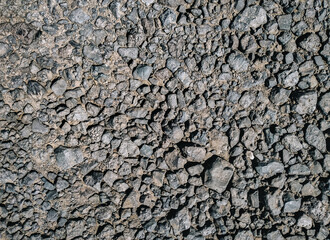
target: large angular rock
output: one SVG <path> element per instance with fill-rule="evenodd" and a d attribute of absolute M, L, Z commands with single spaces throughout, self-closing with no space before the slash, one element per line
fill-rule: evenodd
<path fill-rule="evenodd" d="M 198 147 L 189 146 L 184 149 L 188 157 L 194 161 L 198 162 L 202 162 L 205 158 L 206 154 L 206 150 L 204 148 Z"/>
<path fill-rule="evenodd" d="M 237 72 L 243 72 L 247 70 L 249 66 L 249 61 L 245 58 L 243 54 L 237 52 L 235 53 L 231 53 L 228 58 L 228 62 L 231 68 Z"/>
<path fill-rule="evenodd" d="M 319 107 L 320 107 L 324 114 L 328 115 L 330 112 L 330 92 L 329 92 L 325 94 L 321 97 L 319 102 L 318 103 Z"/>
<path fill-rule="evenodd" d="M 34 121 L 33 119 L 32 126 L 32 131 L 36 133 L 38 133 L 45 134 L 49 132 L 49 128 L 37 119 L 35 119 Z"/>
<path fill-rule="evenodd" d="M 321 46 L 321 44 L 320 37 L 314 33 L 310 33 L 303 36 L 301 41 L 299 42 L 299 46 L 305 50 L 309 52 L 316 53 L 318 52 Z"/>
<path fill-rule="evenodd" d="M 130 140 L 126 140 L 122 142 L 119 149 L 119 152 L 122 156 L 127 157 L 134 157 L 139 155 L 140 153 L 138 146 L 133 142 Z"/>
<path fill-rule="evenodd" d="M 281 84 L 285 87 L 287 88 L 290 87 L 294 87 L 299 81 L 299 75 L 298 71 L 295 71 L 291 72 L 290 69 L 279 74 L 278 79 Z"/>
<path fill-rule="evenodd" d="M 262 177 L 269 178 L 273 176 L 274 176 L 279 173 L 283 173 L 284 171 L 284 166 L 282 163 L 273 161 L 269 163 L 260 165 L 256 167 L 256 170 Z"/>
<path fill-rule="evenodd" d="M 268 208 L 271 212 L 275 216 L 280 214 L 284 203 L 283 202 L 283 198 L 282 200 L 283 192 L 279 189 L 272 193 L 267 194 L 266 199 L 266 204 Z"/>
<path fill-rule="evenodd" d="M 283 139 L 283 141 L 282 141 L 285 147 L 292 152 L 295 153 L 299 151 L 303 148 L 302 144 L 300 142 L 298 137 L 292 134 L 288 134 L 290 135 L 286 135 Z"/>
<path fill-rule="evenodd" d="M 187 208 L 183 208 L 175 214 L 175 215 L 171 220 L 170 218 L 170 223 L 176 235 L 181 233 L 181 232 L 186 230 L 190 228 L 191 224 L 191 217 Z"/>
<path fill-rule="evenodd" d="M 0 42 L 0 58 L 4 57 L 8 55 L 11 49 L 9 45 L 5 43 Z"/>
<path fill-rule="evenodd" d="M 267 14 L 265 10 L 262 7 L 258 6 L 252 6 L 247 8 L 243 11 L 244 12 L 238 14 L 235 18 L 232 24 L 232 25 L 235 30 L 242 31 L 247 31 L 251 28 L 257 28 L 267 22 Z"/>
<path fill-rule="evenodd" d="M 67 88 L 67 83 L 64 79 L 60 78 L 60 79 L 55 80 L 52 85 L 51 88 L 55 95 L 58 96 L 59 96 L 63 95 Z"/>
<path fill-rule="evenodd" d="M 152 72 L 152 67 L 145 65 L 139 65 L 133 72 L 133 77 L 137 79 L 144 80 L 148 80 Z"/>
<path fill-rule="evenodd" d="M 317 100 L 317 92 L 313 91 L 309 91 L 309 92 L 302 93 L 298 93 L 298 96 L 296 100 L 298 104 L 294 105 L 293 110 L 300 114 L 310 114 L 314 112 L 316 108 Z"/>
<path fill-rule="evenodd" d="M 61 171 L 62 170 L 67 170 L 82 162 L 83 162 L 83 154 L 80 148 L 69 148 L 61 146 L 54 150 L 56 161 L 57 164 Z"/>
<path fill-rule="evenodd" d="M 289 99 L 290 93 L 291 95 L 291 90 L 286 89 L 282 88 L 276 88 L 278 87 L 274 88 L 273 88 L 270 94 L 270 96 L 269 98 L 272 103 L 276 105 L 281 105 L 287 103 Z"/>
<path fill-rule="evenodd" d="M 326 141 L 325 137 L 323 133 L 317 126 L 310 124 L 307 128 L 305 132 L 305 139 L 307 143 L 311 145 L 317 149 L 322 152 L 326 152 Z"/>
<path fill-rule="evenodd" d="M 235 240 L 253 240 L 255 239 L 252 232 L 249 230 L 242 230 L 238 232 L 234 239 Z"/>
<path fill-rule="evenodd" d="M 205 166 L 206 169 L 204 178 L 205 186 L 210 188 L 220 193 L 224 192 L 226 189 L 232 177 L 234 170 L 234 168 L 232 164 L 227 161 L 217 158 L 217 159 L 212 162 L 211 162 L 209 166 Z"/>
<path fill-rule="evenodd" d="M 118 53 L 121 57 L 125 57 L 131 59 L 136 59 L 138 56 L 138 52 L 139 52 L 138 48 L 120 48 L 118 49 Z"/>
<path fill-rule="evenodd" d="M 168 10 L 165 10 L 163 14 L 161 14 L 160 18 L 161 24 L 162 22 L 163 27 L 168 27 L 172 24 L 176 23 L 176 19 L 177 17 L 176 13 L 172 10 L 170 9 L 166 9 Z"/>
<path fill-rule="evenodd" d="M 71 21 L 79 24 L 83 24 L 84 23 L 90 19 L 90 17 L 83 9 L 79 8 L 75 9 L 70 13 L 69 18 Z"/>

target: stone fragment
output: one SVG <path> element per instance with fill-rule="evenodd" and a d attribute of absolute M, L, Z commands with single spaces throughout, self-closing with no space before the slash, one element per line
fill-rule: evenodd
<path fill-rule="evenodd" d="M 66 227 L 66 239 L 70 240 L 78 237 L 83 235 L 83 231 L 84 232 L 86 228 L 85 223 L 85 221 L 81 220 L 70 220 Z"/>
<path fill-rule="evenodd" d="M 139 155 L 140 153 L 138 146 L 133 142 L 130 140 L 123 140 L 121 144 L 119 149 L 119 153 L 124 157 L 135 157 Z"/>
<path fill-rule="evenodd" d="M 305 139 L 307 143 L 311 145 L 317 149 L 322 152 L 326 152 L 326 141 L 325 137 L 323 133 L 317 126 L 310 124 L 307 128 L 305 132 Z"/>
<path fill-rule="evenodd" d="M 247 71 L 247 70 L 249 66 L 249 61 L 245 58 L 243 54 L 236 52 L 235 53 L 231 53 L 228 58 L 228 62 L 230 67 L 237 72 L 242 72 Z"/>
<path fill-rule="evenodd" d="M 120 48 L 118 49 L 118 53 L 121 57 L 125 57 L 131 59 L 136 59 L 138 56 L 139 51 L 138 48 Z"/>
<path fill-rule="evenodd" d="M 298 137 L 292 134 L 289 134 L 285 136 L 282 141 L 285 147 L 292 152 L 295 153 L 303 149 L 303 147 Z"/>
<path fill-rule="evenodd" d="M 297 163 L 299 164 L 295 164 L 291 166 L 288 173 L 290 174 L 288 175 L 309 175 L 310 173 L 309 167 L 305 165 L 301 164 Z"/>
<path fill-rule="evenodd" d="M 67 83 L 64 79 L 60 78 L 60 79 L 55 80 L 52 85 L 51 87 L 52 91 L 56 94 L 55 95 L 59 96 L 63 95 L 67 88 Z"/>
<path fill-rule="evenodd" d="M 287 89 L 282 88 L 278 88 L 276 87 L 274 88 L 273 88 L 270 94 L 270 98 L 269 96 L 270 101 L 276 105 L 282 105 L 288 102 L 289 101 L 289 97 L 292 91 Z"/>
<path fill-rule="evenodd" d="M 269 178 L 274 176 L 279 173 L 283 173 L 284 171 L 284 166 L 282 163 L 278 162 L 269 162 L 271 163 L 264 164 L 260 164 L 260 165 L 256 167 L 256 171 L 263 177 L 265 178 Z"/>
<path fill-rule="evenodd" d="M 328 92 L 321 96 L 320 101 L 319 100 L 318 104 L 325 115 L 329 115 L 330 111 L 330 92 Z"/>
<path fill-rule="evenodd" d="M 290 14 L 285 14 L 287 15 L 282 15 L 278 17 L 278 25 L 280 30 L 290 30 L 292 21 L 292 15 Z"/>
<path fill-rule="evenodd" d="M 313 91 L 308 91 L 310 92 L 299 93 L 297 99 L 297 104 L 293 106 L 293 110 L 300 114 L 311 114 L 315 111 L 317 102 L 317 92 Z"/>
<path fill-rule="evenodd" d="M 307 183 L 302 187 L 301 191 L 301 195 L 304 196 L 309 196 L 316 197 L 321 194 L 321 192 L 319 188 L 308 182 L 309 183 Z"/>
<path fill-rule="evenodd" d="M 215 66 L 216 58 L 215 56 L 208 56 L 204 58 L 201 63 L 201 69 L 202 73 L 204 73 L 206 75 L 210 75 L 213 71 Z"/>
<path fill-rule="evenodd" d="M 155 186 L 161 187 L 163 186 L 164 176 L 165 178 L 165 173 L 162 171 L 153 171 L 152 174 L 152 181 Z"/>
<path fill-rule="evenodd" d="M 228 184 L 232 177 L 234 170 L 234 166 L 227 161 L 217 158 L 208 165 L 204 166 L 206 170 L 204 180 L 205 186 L 210 188 L 220 193 L 224 192 L 226 189 Z"/>
<path fill-rule="evenodd" d="M 301 200 L 300 198 L 296 200 L 294 198 L 290 198 L 290 199 L 285 200 L 284 209 L 282 210 L 286 213 L 291 213 L 298 212 L 300 208 L 301 204 Z"/>
<path fill-rule="evenodd" d="M 8 44 L 0 42 L 0 58 L 5 57 L 10 53 L 10 46 Z"/>
<path fill-rule="evenodd" d="M 253 128 L 248 128 L 250 129 L 245 130 L 241 140 L 247 149 L 254 151 L 255 150 L 257 146 L 256 141 L 257 137 L 257 133 L 255 132 Z"/>
<path fill-rule="evenodd" d="M 166 28 L 170 26 L 171 25 L 176 23 L 177 16 L 175 12 L 173 10 L 169 9 L 166 10 L 161 14 L 160 19 L 163 26 L 164 27 Z"/>
<path fill-rule="evenodd" d="M 57 166 L 58 166 L 60 170 L 67 170 L 82 162 L 83 162 L 83 154 L 80 148 L 69 148 L 61 146 L 54 150 Z"/>
<path fill-rule="evenodd" d="M 274 192 L 275 193 L 270 193 L 266 195 L 266 204 L 269 210 L 271 211 L 272 215 L 279 215 L 283 206 L 283 198 L 282 200 L 283 192 L 279 189 Z"/>
<path fill-rule="evenodd" d="M 32 123 L 32 132 L 44 134 L 47 134 L 49 132 L 49 128 L 44 124 L 37 119 L 34 119 Z"/>
<path fill-rule="evenodd" d="M 234 240 L 253 240 L 255 239 L 253 233 L 249 230 L 242 230 L 238 232 L 235 237 Z"/>
<path fill-rule="evenodd" d="M 312 228 L 313 224 L 313 222 L 312 218 L 308 216 L 305 214 L 303 214 L 299 219 L 297 223 L 297 226 L 302 227 L 306 229 L 308 229 Z"/>
<path fill-rule="evenodd" d="M 199 147 L 195 147 L 189 146 L 190 147 L 185 147 L 184 151 L 191 160 L 192 158 L 192 161 L 201 162 L 205 159 L 206 154 L 206 150 L 203 148 Z"/>
<path fill-rule="evenodd" d="M 92 61 L 96 62 L 98 64 L 102 64 L 103 60 L 103 58 L 100 50 L 97 46 L 91 45 L 86 45 L 85 47 L 84 45 L 83 52 L 84 56 L 91 60 Z"/>
<path fill-rule="evenodd" d="M 276 230 L 267 234 L 267 240 L 285 240 L 285 239 L 279 230 Z"/>
<path fill-rule="evenodd" d="M 170 70 L 173 74 L 180 66 L 180 62 L 177 59 L 173 58 L 168 58 L 166 62 L 166 68 Z"/>
<path fill-rule="evenodd" d="M 170 225 L 171 225 L 173 229 L 175 234 L 177 235 L 186 230 L 190 228 L 191 224 L 191 217 L 187 208 L 184 208 L 179 211 L 177 211 L 172 219 L 170 219 Z"/>
<path fill-rule="evenodd" d="M 309 52 L 316 53 L 318 52 L 321 46 L 321 44 L 320 39 L 318 35 L 314 33 L 306 33 L 299 42 L 298 45 L 305 50 Z"/>
<path fill-rule="evenodd" d="M 247 8 L 243 11 L 244 12 L 239 13 L 235 18 L 232 24 L 232 25 L 235 30 L 242 31 L 247 31 L 251 28 L 257 28 L 267 22 L 267 14 L 265 10 L 262 7 L 258 6 L 252 6 Z"/>
<path fill-rule="evenodd" d="M 281 72 L 278 76 L 278 82 L 282 84 L 285 88 L 294 87 L 299 81 L 299 75 L 298 71 L 295 71 L 291 72 L 291 70 L 286 70 L 288 71 Z"/>
<path fill-rule="evenodd" d="M 137 66 L 133 72 L 133 77 L 137 79 L 144 80 L 144 81 L 148 80 L 152 72 L 152 67 L 145 65 L 140 65 L 138 66 Z"/>
<path fill-rule="evenodd" d="M 77 121 L 81 122 L 82 121 L 86 121 L 88 119 L 88 115 L 85 109 L 80 105 L 78 105 L 78 106 L 74 108 L 68 116 L 68 118 L 67 116 L 68 121 Z"/>
<path fill-rule="evenodd" d="M 84 23 L 90 19 L 90 17 L 83 9 L 79 8 L 75 9 L 70 13 L 69 18 L 71 21 L 79 24 L 83 24 Z"/>

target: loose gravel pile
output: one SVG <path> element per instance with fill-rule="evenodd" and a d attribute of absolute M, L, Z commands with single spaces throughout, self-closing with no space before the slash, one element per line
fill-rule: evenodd
<path fill-rule="evenodd" d="M 280 240 L 329 239 L 330 151 L 330 94 L 329 65 L 330 57 L 328 0 L 322 0 L 112 0 L 0 0 L 0 239 L 121 239 L 167 239 Z"/>

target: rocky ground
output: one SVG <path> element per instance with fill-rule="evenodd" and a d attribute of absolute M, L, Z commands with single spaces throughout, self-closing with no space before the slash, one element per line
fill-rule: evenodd
<path fill-rule="evenodd" d="M 330 59 L 328 0 L 129 0 L 0 0 L 0 239 L 171 239 L 278 240 L 329 239 L 330 103 L 329 63 Z"/>

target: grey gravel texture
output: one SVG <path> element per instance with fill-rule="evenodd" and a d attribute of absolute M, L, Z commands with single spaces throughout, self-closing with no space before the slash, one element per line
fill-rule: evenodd
<path fill-rule="evenodd" d="M 233 240 L 329 240 L 330 153 L 329 0 L 87 0 L 7 1 L 1 0 L 0 8 L 0 239 L 36 240 L 47 239 L 97 240 L 170 239 L 202 240 L 210 239 Z"/>

